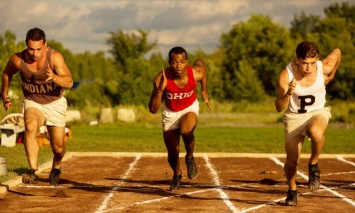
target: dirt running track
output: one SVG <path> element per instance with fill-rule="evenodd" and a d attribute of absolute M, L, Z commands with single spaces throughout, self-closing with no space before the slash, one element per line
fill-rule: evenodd
<path fill-rule="evenodd" d="M 283 170 L 284 155 L 258 154 L 232 154 L 212 153 L 204 154 L 196 153 L 195 158 L 199 171 L 198 177 L 193 180 L 188 180 L 182 152 L 180 161 L 183 168 L 182 188 L 176 192 L 168 191 L 170 181 L 172 173 L 168 165 L 165 153 L 67 153 L 66 158 L 62 166 L 62 173 L 59 187 L 53 187 L 49 186 L 48 178 L 51 162 L 46 163 L 39 168 L 39 175 L 40 179 L 36 184 L 26 185 L 21 183 L 21 176 L 0 185 L 3 192 L 0 196 L 0 213 L 26 212 L 160 212 L 286 212 L 355 212 L 355 155 L 322 155 L 319 161 L 321 172 L 321 189 L 315 194 L 310 193 L 307 187 L 307 155 L 302 155 L 297 179 L 299 190 L 298 205 L 294 207 L 284 206 L 287 188 Z"/>

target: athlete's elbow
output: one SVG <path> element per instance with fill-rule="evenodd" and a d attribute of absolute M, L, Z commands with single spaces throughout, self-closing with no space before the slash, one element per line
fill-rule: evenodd
<path fill-rule="evenodd" d="M 279 112 L 283 111 L 282 105 L 281 107 L 280 104 L 279 105 L 276 101 L 275 104 L 275 108 L 277 112 Z"/>

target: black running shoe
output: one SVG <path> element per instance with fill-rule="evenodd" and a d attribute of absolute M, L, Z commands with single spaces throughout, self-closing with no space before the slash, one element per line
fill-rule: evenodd
<path fill-rule="evenodd" d="M 58 169 L 52 168 L 52 169 L 49 176 L 50 184 L 52 186 L 57 186 L 58 184 L 61 172 L 60 169 Z"/>
<path fill-rule="evenodd" d="M 35 174 L 36 170 L 34 169 L 30 169 L 25 173 L 23 174 L 22 178 L 22 182 L 27 184 L 32 183 L 35 181 L 37 181 L 39 179 L 38 175 Z"/>
<path fill-rule="evenodd" d="M 170 187 L 170 189 L 168 190 L 172 191 L 179 190 L 180 188 L 181 181 L 182 177 L 182 174 L 178 175 L 176 175 L 174 174 Z"/>
<path fill-rule="evenodd" d="M 319 189 L 320 183 L 320 173 L 318 165 L 318 163 L 314 164 L 315 165 L 310 164 L 308 165 L 309 173 L 308 187 L 309 189 L 312 193 L 317 191 Z"/>
<path fill-rule="evenodd" d="M 188 177 L 189 179 L 193 179 L 197 177 L 198 172 L 196 164 L 194 160 L 194 157 L 193 157 L 189 159 L 188 159 L 186 155 L 185 157 L 185 161 L 187 168 Z"/>
<path fill-rule="evenodd" d="M 288 190 L 287 195 L 286 201 L 285 201 L 287 206 L 296 206 L 297 204 L 297 192 L 298 194 L 297 190 Z"/>

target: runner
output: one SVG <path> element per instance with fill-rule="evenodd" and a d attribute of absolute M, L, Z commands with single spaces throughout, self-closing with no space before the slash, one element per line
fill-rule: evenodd
<path fill-rule="evenodd" d="M 188 66 L 188 59 L 186 50 L 181 47 L 174 47 L 169 52 L 169 65 L 171 66 L 164 69 L 155 76 L 153 89 L 149 103 L 149 111 L 154 114 L 159 110 L 162 100 L 165 100 L 162 112 L 162 118 L 163 136 L 168 154 L 168 161 L 174 173 L 172 182 L 170 186 L 170 190 L 179 190 L 182 177 L 182 173 L 179 162 L 180 140 L 180 136 L 182 137 L 186 151 L 185 162 L 187 166 L 187 173 L 190 180 L 196 178 L 198 171 L 193 155 L 195 145 L 194 130 L 197 124 L 197 120 L 199 113 L 199 103 L 196 97 L 196 88 L 197 82 L 200 82 L 202 95 L 207 106 L 211 109 L 208 96 L 207 87 L 207 79 L 205 62 L 201 59 L 197 59 L 193 66 Z"/>
<path fill-rule="evenodd" d="M 67 105 L 67 101 L 63 96 L 63 88 L 71 89 L 73 81 L 70 71 L 67 66 L 62 55 L 58 52 L 47 46 L 46 37 L 44 31 L 38 28 L 33 28 L 28 31 L 25 40 L 27 48 L 21 52 L 16 53 L 11 56 L 2 75 L 2 100 L 6 110 L 11 107 L 11 101 L 8 95 L 9 85 L 13 75 L 20 71 L 20 75 L 22 80 L 22 88 L 24 96 L 25 141 L 24 144 L 30 168 L 24 175 L 22 179 L 23 183 L 31 183 L 38 180 L 38 175 L 35 173 L 38 168 L 38 164 L 39 146 L 37 142 L 37 134 L 40 127 L 46 125 L 49 136 L 52 149 L 54 155 L 52 169 L 49 177 L 51 185 L 57 185 L 61 172 L 61 163 L 66 151 L 66 146 L 64 142 L 65 128 L 65 121 Z"/>
<path fill-rule="evenodd" d="M 327 128 L 329 119 L 331 118 L 330 108 L 325 107 L 326 97 L 326 91 L 325 87 L 334 77 L 341 60 L 341 53 L 339 49 L 336 49 L 323 60 L 319 60 L 320 55 L 318 47 L 315 43 L 308 41 L 304 41 L 297 45 L 295 61 L 288 64 L 286 68 L 282 70 L 279 79 L 275 104 L 277 112 L 280 112 L 287 108 L 283 118 L 285 130 L 285 148 L 287 156 L 284 168 L 289 188 L 286 200 L 286 205 L 297 205 L 297 197 L 296 174 L 302 146 L 306 135 L 310 138 L 312 151 L 308 166 L 309 170 L 309 176 L 308 187 L 313 192 L 319 189 L 320 181 L 320 171 L 318 165 L 318 159 L 323 147 L 325 140 L 325 132 Z"/>

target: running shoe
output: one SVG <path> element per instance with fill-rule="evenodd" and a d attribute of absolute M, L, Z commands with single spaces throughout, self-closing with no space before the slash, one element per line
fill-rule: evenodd
<path fill-rule="evenodd" d="M 308 187 L 309 189 L 312 193 L 317 191 L 319 189 L 320 183 L 320 173 L 318 165 L 318 163 L 314 164 L 315 165 L 309 164 L 308 166 L 309 172 Z"/>
<path fill-rule="evenodd" d="M 179 190 L 180 188 L 181 181 L 182 177 L 182 174 L 178 175 L 176 175 L 174 174 L 170 187 L 170 189 L 168 190 L 172 191 Z"/>
<path fill-rule="evenodd" d="M 298 194 L 297 190 L 288 190 L 287 195 L 286 201 L 285 201 L 287 206 L 296 206 L 297 204 L 297 192 Z"/>
<path fill-rule="evenodd" d="M 33 183 L 33 182 L 38 180 L 39 179 L 38 175 L 35 174 L 36 170 L 34 169 L 30 169 L 25 173 L 23 174 L 22 178 L 22 182 L 28 184 Z"/>
<path fill-rule="evenodd" d="M 52 186 L 57 186 L 58 184 L 61 172 L 60 169 L 58 169 L 52 168 L 52 169 L 49 176 L 50 184 Z"/>
<path fill-rule="evenodd" d="M 194 157 L 193 157 L 189 159 L 188 159 L 186 155 L 185 157 L 185 161 L 187 168 L 188 177 L 189 179 L 193 179 L 197 177 L 198 171 L 196 164 L 194 160 Z"/>

